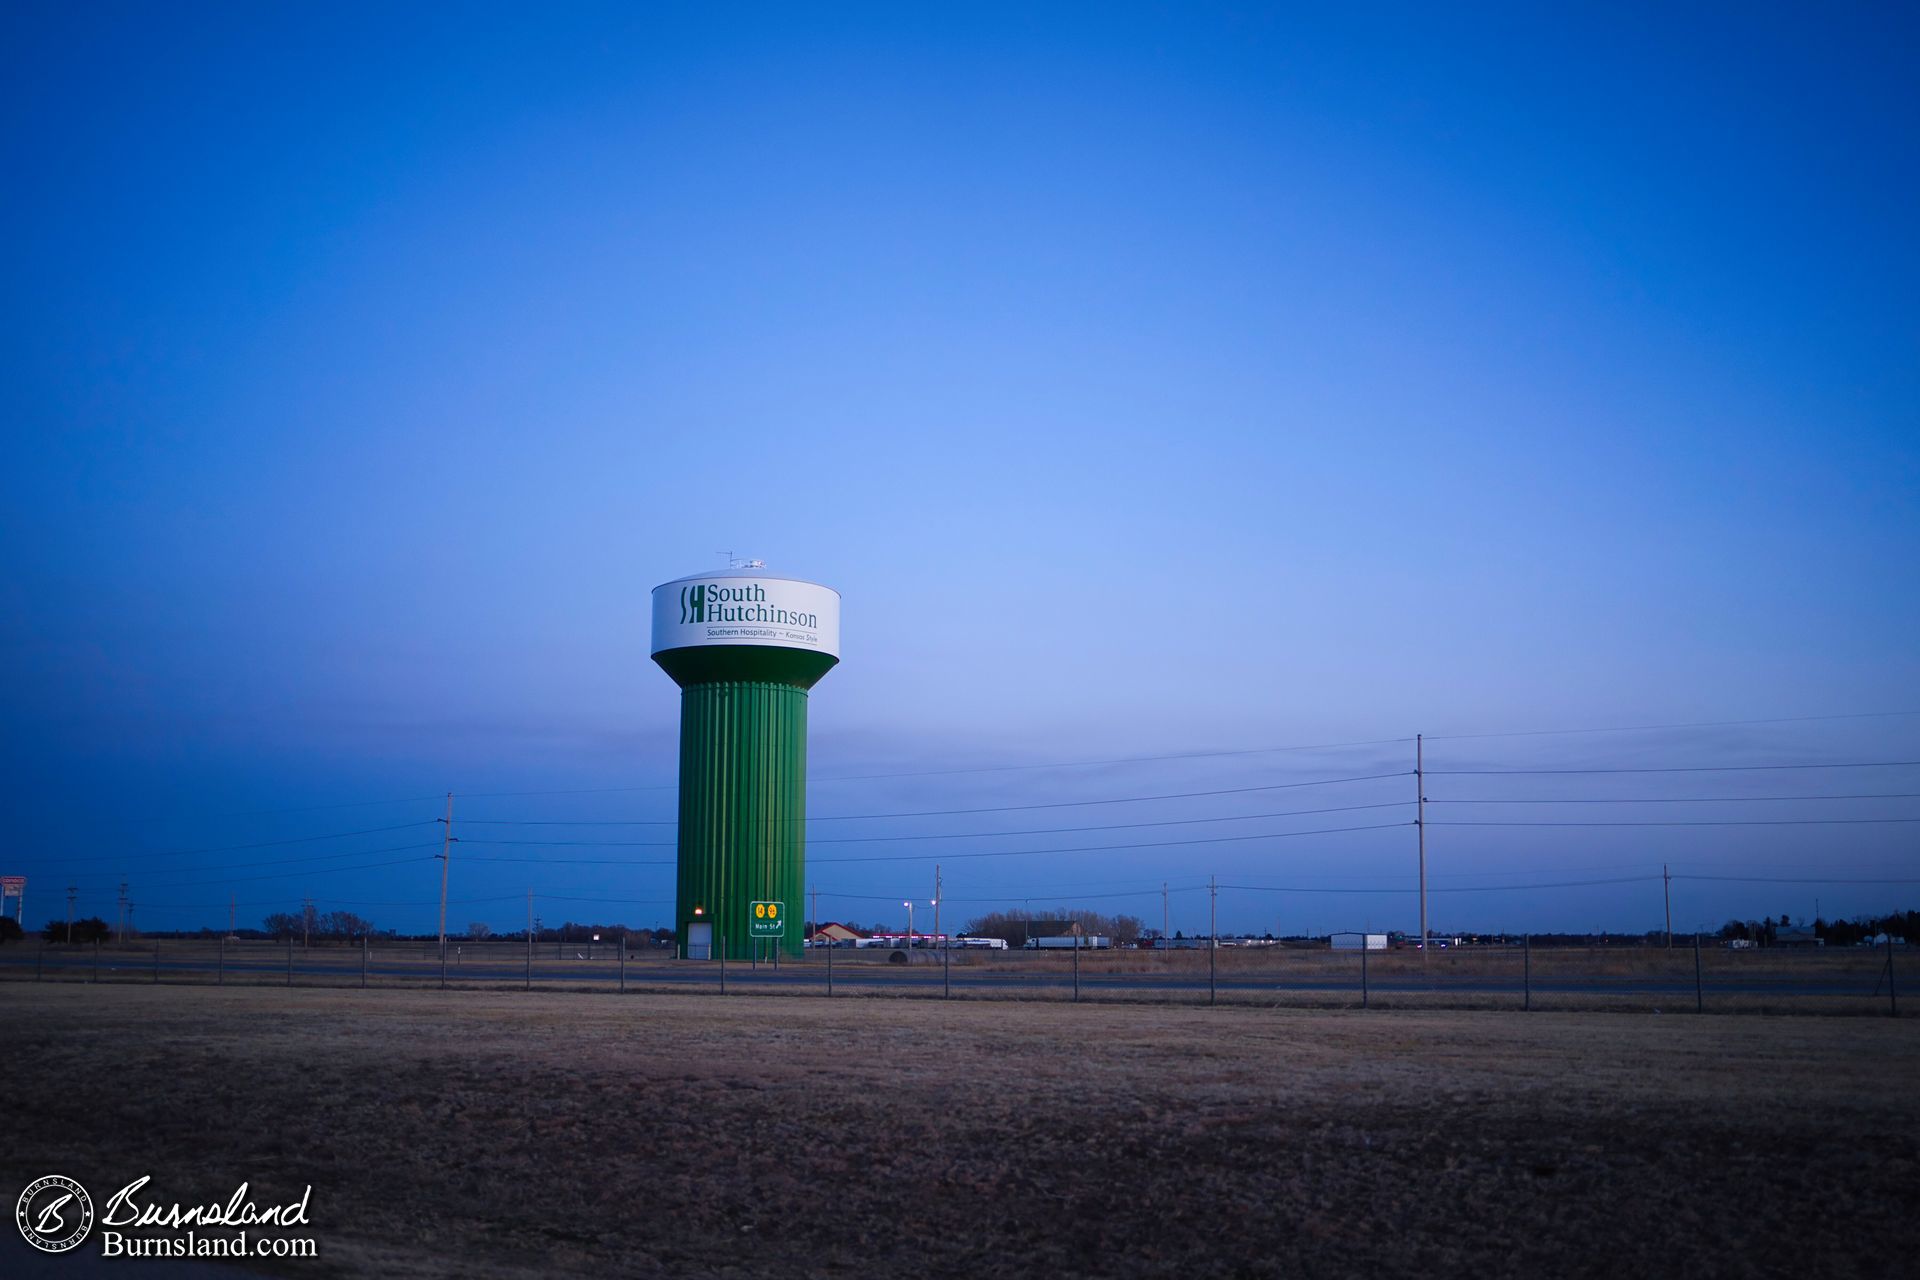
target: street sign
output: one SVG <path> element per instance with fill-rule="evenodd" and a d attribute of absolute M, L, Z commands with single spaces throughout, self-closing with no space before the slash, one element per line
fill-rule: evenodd
<path fill-rule="evenodd" d="M 756 901 L 751 904 L 750 935 L 756 938 L 783 937 L 785 929 L 784 912 L 784 902 Z"/>

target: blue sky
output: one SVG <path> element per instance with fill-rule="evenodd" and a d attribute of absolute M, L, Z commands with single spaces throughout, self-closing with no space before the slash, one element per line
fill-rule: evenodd
<path fill-rule="evenodd" d="M 460 792 L 462 818 L 670 819 L 676 691 L 646 660 L 646 590 L 737 550 L 845 593 L 847 659 L 814 695 L 814 879 L 862 921 L 931 881 L 930 863 L 829 864 L 829 835 L 968 833 L 902 850 L 1060 848 L 1069 836 L 970 839 L 971 833 L 1283 812 L 1404 799 L 1410 778 L 1153 803 L 832 826 L 824 816 L 1177 794 L 1409 769 L 1407 745 L 834 782 L 829 778 L 1518 730 L 1712 722 L 1920 710 L 1920 386 L 1913 17 L 1764 7 L 1367 7 L 759 8 L 13 5 L 0 22 L 6 171 L 0 616 L 4 850 L 44 918 L 77 882 L 83 910 L 108 914 L 123 871 L 149 928 L 202 923 L 232 891 L 255 917 L 311 894 L 405 929 L 429 927 L 437 877 L 406 831 L 205 854 L 171 854 L 431 820 L 434 803 L 313 808 Z M 1435 885 L 1512 885 L 1676 872 L 1918 877 L 1913 823 L 1757 827 L 1430 828 Z M 1411 883 L 1410 814 L 1381 809 L 1385 830 L 1280 838 L 1348 815 L 1246 821 L 1258 841 L 944 863 L 952 898 L 1066 901 L 1207 879 L 1323 889 Z M 1453 780 L 1453 796 L 1678 800 L 1594 807 L 1615 820 L 1920 817 L 1920 768 Z M 1653 767 L 1920 759 L 1920 716 L 1436 743 L 1437 767 Z M 671 881 L 650 850 L 494 847 L 538 863 L 478 863 L 457 877 L 469 917 L 514 925 L 525 886 L 553 898 L 542 915 L 663 920 Z M 1633 885 L 1454 895 L 1435 920 L 1463 928 L 1652 928 L 1659 888 Z M 1917 886 L 1691 883 L 1685 919 L 1911 906 Z M 1410 926 L 1412 895 L 1242 894 L 1222 902 L 1231 927 Z M 1214 825 L 1071 837 L 1088 843 L 1198 838 Z M 1478 810 L 1476 817 L 1594 817 L 1562 805 Z"/>

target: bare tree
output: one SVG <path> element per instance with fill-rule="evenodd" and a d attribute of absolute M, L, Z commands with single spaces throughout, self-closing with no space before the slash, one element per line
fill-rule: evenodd
<path fill-rule="evenodd" d="M 1078 924 L 1084 934 L 1109 937 L 1118 945 L 1127 945 L 1137 941 L 1144 931 L 1143 922 L 1136 917 L 1125 915 L 1110 916 L 1084 909 L 1072 909 L 1061 907 L 1043 913 L 1018 908 L 994 912 L 967 922 L 966 931 L 975 936 L 1002 938 L 1012 947 L 1024 947 L 1029 935 L 1029 925 L 1037 921 L 1054 922 L 1066 921 Z"/>

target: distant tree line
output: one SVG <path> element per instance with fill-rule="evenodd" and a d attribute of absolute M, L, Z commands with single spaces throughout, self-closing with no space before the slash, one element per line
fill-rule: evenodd
<path fill-rule="evenodd" d="M 1145 931 L 1143 921 L 1130 915 L 1107 915 L 1095 911 L 1062 907 L 1042 912 L 1020 909 L 1011 909 L 989 913 L 968 921 L 964 931 L 972 936 L 1004 939 L 1011 948 L 1025 947 L 1030 934 L 1029 925 L 1035 922 L 1065 922 L 1078 923 L 1084 935 L 1109 937 L 1117 945 L 1125 946 L 1138 941 Z"/>
<path fill-rule="evenodd" d="M 349 911 L 338 910 L 323 912 L 310 907 L 296 913 L 272 913 L 263 920 L 265 934 L 276 939 L 306 938 L 312 940 L 348 940 L 371 936 L 378 932 L 372 922 Z"/>
<path fill-rule="evenodd" d="M 625 935 L 632 946 L 637 947 L 663 942 L 670 944 L 676 940 L 676 931 L 665 927 L 637 928 L 619 923 L 587 923 L 567 922 L 557 926 L 543 926 L 535 932 L 536 942 L 586 942 L 597 934 L 604 941 L 611 941 Z M 524 940 L 528 932 L 523 929 L 508 936 Z"/>
<path fill-rule="evenodd" d="M 1814 935 L 1830 946 L 1852 946 L 1882 934 L 1913 939 L 1920 928 L 1920 911 L 1908 910 L 1879 916 L 1859 915 L 1850 919 L 1830 921 L 1817 917 L 1812 924 Z M 1773 944 L 1781 931 L 1795 926 L 1792 918 L 1784 913 L 1776 919 L 1730 920 L 1720 929 L 1718 936 L 1723 940 L 1746 940 L 1762 946 Z"/>
<path fill-rule="evenodd" d="M 70 927 L 65 920 L 51 920 L 42 931 L 42 936 L 48 943 L 68 943 L 85 944 L 110 941 L 112 936 L 112 926 L 99 917 L 90 917 L 73 921 Z"/>

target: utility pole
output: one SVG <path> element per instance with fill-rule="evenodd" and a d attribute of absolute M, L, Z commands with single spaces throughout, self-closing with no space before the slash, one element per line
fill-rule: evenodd
<path fill-rule="evenodd" d="M 1210 875 L 1209 885 L 1210 901 L 1209 924 L 1209 1001 L 1210 1005 L 1217 1002 L 1216 972 L 1217 968 L 1217 877 Z"/>
<path fill-rule="evenodd" d="M 1423 964 L 1427 963 L 1429 948 L 1428 915 L 1424 826 L 1424 804 L 1423 735 L 1416 733 L 1416 767 L 1415 771 L 1417 800 L 1416 828 L 1417 832 L 1419 887 L 1419 918 Z"/>
<path fill-rule="evenodd" d="M 1666 949 L 1672 949 L 1671 907 L 1670 885 L 1671 879 L 1667 864 L 1663 863 L 1663 891 L 1665 907 L 1665 943 Z"/>
<path fill-rule="evenodd" d="M 72 936 L 71 931 L 77 891 L 77 887 L 70 885 L 67 889 L 67 910 L 65 942 L 72 944 Z"/>
<path fill-rule="evenodd" d="M 230 891 L 229 916 L 229 937 L 236 933 L 236 920 L 237 896 Z"/>
<path fill-rule="evenodd" d="M 116 931 L 117 941 L 124 943 L 125 938 L 128 883 L 123 880 L 119 886 L 119 892 Z"/>
<path fill-rule="evenodd" d="M 820 928 L 820 921 L 818 911 L 818 902 L 819 892 L 817 888 L 810 891 L 811 909 L 810 913 L 814 929 L 814 935 L 816 942 Z"/>
<path fill-rule="evenodd" d="M 940 907 L 944 898 L 943 881 L 940 864 L 936 864 L 936 890 L 934 900 L 934 942 L 941 950 L 943 989 L 943 998 L 950 998 L 950 949 L 942 937 L 940 927 Z"/>
<path fill-rule="evenodd" d="M 444 825 L 442 851 L 438 856 L 442 862 L 438 927 L 438 942 L 440 953 L 444 957 L 446 934 L 446 905 L 450 852 L 453 806 L 453 793 L 448 792 L 446 814 L 442 821 Z"/>
<path fill-rule="evenodd" d="M 1171 953 L 1171 942 L 1169 929 L 1170 919 L 1169 894 L 1167 882 L 1163 881 L 1162 891 L 1163 907 L 1163 925 L 1161 937 L 1161 945 L 1170 959 Z"/>
<path fill-rule="evenodd" d="M 303 897 L 302 926 L 302 948 L 303 952 L 310 948 L 310 924 L 312 917 L 312 897 Z"/>

